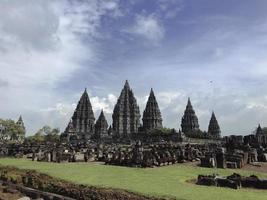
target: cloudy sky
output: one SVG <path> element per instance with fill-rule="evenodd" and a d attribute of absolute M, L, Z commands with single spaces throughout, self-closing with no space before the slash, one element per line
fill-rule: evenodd
<path fill-rule="evenodd" d="M 220 124 L 223 135 L 236 134 L 249 134 L 260 123 L 267 127 L 267 0 L 261 0 L 136 0 L 0 0 L 0 117 L 16 119 L 22 114 L 29 136 L 46 123 L 53 127 L 65 128 L 85 87 L 89 92 L 96 118 L 103 107 L 110 124 L 113 107 L 126 79 L 128 79 L 137 99 L 142 113 L 151 87 L 153 87 L 164 119 L 164 126 L 178 129 L 189 95 L 198 116 L 201 129 L 206 130 L 213 109 Z"/>

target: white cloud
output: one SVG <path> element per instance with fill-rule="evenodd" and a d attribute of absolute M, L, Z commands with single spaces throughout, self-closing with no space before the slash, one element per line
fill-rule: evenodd
<path fill-rule="evenodd" d="M 75 109 L 76 105 L 75 103 L 71 104 L 69 104 L 60 102 L 58 103 L 53 107 L 51 107 L 39 110 L 42 112 L 58 112 L 56 113 L 63 116 L 67 116 L 71 114 L 69 113 L 73 113 L 74 109 Z"/>
<path fill-rule="evenodd" d="M 108 114 L 111 114 L 113 112 L 113 108 L 115 104 L 114 105 L 114 100 L 115 96 L 113 94 L 109 94 L 108 97 L 109 98 L 100 98 L 96 96 L 91 98 L 91 101 L 94 112 L 99 111 L 103 109 L 104 112 Z"/>
<path fill-rule="evenodd" d="M 162 39 L 163 39 L 165 33 L 165 29 L 164 28 L 158 19 L 153 15 L 147 15 L 149 16 L 143 15 L 137 15 L 135 19 L 135 24 L 127 30 L 128 33 L 137 34 L 135 35 L 141 36 L 153 42 L 158 42 Z"/>
<path fill-rule="evenodd" d="M 90 68 L 93 64 L 99 60 L 99 47 L 95 39 L 101 35 L 100 31 L 102 16 L 115 17 L 119 16 L 118 0 L 112 0 L 108 1 L 100 0 L 67 1 L 63 0 L 55 1 L 49 0 L 45 1 L 41 0 L 15 0 L 11 1 L 3 0 L 0 3 L 0 66 L 1 73 L 0 78 L 0 90 L 3 95 L 0 100 L 1 106 L 0 111 L 4 114 L 0 117 L 9 118 L 16 118 L 20 113 L 24 116 L 26 125 L 29 125 L 29 132 L 33 132 L 43 124 L 50 123 L 56 126 L 61 126 L 65 118 L 61 119 L 59 117 L 70 112 L 72 105 L 62 101 L 64 94 L 55 90 L 58 84 L 71 78 L 75 72 L 85 68 Z M 102 99 L 99 98 L 100 106 L 107 110 L 106 106 L 101 104 Z M 54 106 L 55 102 L 59 102 Z M 37 110 L 41 110 L 40 114 Z"/>
<path fill-rule="evenodd" d="M 166 19 L 174 18 L 180 11 L 184 9 L 184 0 L 158 0 L 159 12 L 159 14 L 163 15 Z"/>

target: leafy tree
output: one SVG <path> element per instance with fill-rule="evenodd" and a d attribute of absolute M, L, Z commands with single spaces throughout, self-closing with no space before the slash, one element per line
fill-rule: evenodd
<path fill-rule="evenodd" d="M 58 128 L 52 128 L 49 126 L 45 125 L 40 129 L 32 136 L 27 137 L 26 140 L 27 143 L 43 143 L 48 142 L 55 143 L 59 141 L 59 137 L 60 129 Z"/>

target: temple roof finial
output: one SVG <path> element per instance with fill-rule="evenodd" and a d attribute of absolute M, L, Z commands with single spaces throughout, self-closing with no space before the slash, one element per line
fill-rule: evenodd
<path fill-rule="evenodd" d="M 154 97 L 155 96 L 154 93 L 153 88 L 151 88 L 150 93 L 150 97 Z"/>
<path fill-rule="evenodd" d="M 130 88 L 129 83 L 127 79 L 125 82 L 125 83 L 124 87 L 127 88 L 131 89 Z"/>
<path fill-rule="evenodd" d="M 22 118 L 22 116 L 20 114 L 18 121 L 23 121 Z"/>
<path fill-rule="evenodd" d="M 192 107 L 191 100 L 189 96 L 188 98 L 187 107 L 190 108 Z"/>

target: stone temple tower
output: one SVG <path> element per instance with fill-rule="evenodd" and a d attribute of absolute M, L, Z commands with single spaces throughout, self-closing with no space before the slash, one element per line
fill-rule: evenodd
<path fill-rule="evenodd" d="M 76 139 L 80 141 L 85 142 L 89 139 L 94 135 L 94 129 L 95 131 L 94 125 L 95 119 L 90 100 L 86 88 L 80 99 L 76 108 L 69 124 L 67 128 L 66 129 L 67 132 L 65 132 L 66 135 L 70 134 L 72 135 L 76 135 Z"/>
<path fill-rule="evenodd" d="M 115 105 L 112 117 L 113 119 L 113 133 L 115 137 L 120 138 L 128 138 L 138 133 L 138 129 L 140 126 L 140 113 L 139 108 L 137 104 L 136 97 L 135 99 L 134 94 L 129 85 L 128 81 L 126 79 L 126 82 L 117 101 L 117 104 Z"/>
<path fill-rule="evenodd" d="M 198 118 L 197 117 L 191 103 L 190 98 L 188 98 L 188 102 L 186 108 L 184 112 L 184 116 L 182 118 L 181 129 L 182 127 L 182 132 L 185 133 L 185 134 L 194 132 L 199 130 Z"/>
<path fill-rule="evenodd" d="M 146 131 L 157 128 L 162 128 L 162 118 L 161 114 L 156 98 L 154 94 L 153 89 L 151 89 L 150 95 L 147 102 L 146 107 L 143 113 L 143 127 L 144 131 Z"/>
<path fill-rule="evenodd" d="M 25 138 L 26 132 L 26 130 L 23 120 L 21 115 L 16 123 L 18 125 L 19 125 L 22 131 L 22 134 L 16 135 L 18 136 L 18 140 L 19 142 L 23 142 Z"/>
<path fill-rule="evenodd" d="M 24 136 L 26 132 L 26 129 L 21 115 L 16 123 L 18 125 L 22 128 L 23 132 Z"/>
<path fill-rule="evenodd" d="M 210 137 L 215 138 L 220 138 L 220 136 L 221 132 L 220 127 L 217 120 L 215 115 L 213 111 L 212 114 L 209 124 L 208 129 L 208 133 Z"/>
<path fill-rule="evenodd" d="M 95 138 L 98 139 L 99 139 L 108 135 L 108 124 L 104 114 L 103 110 L 102 110 L 98 119 L 96 122 L 95 127 Z"/>

